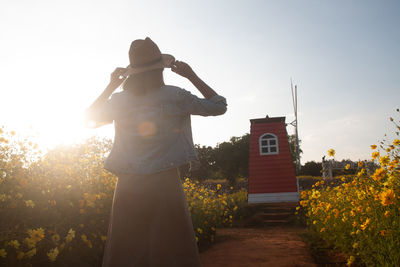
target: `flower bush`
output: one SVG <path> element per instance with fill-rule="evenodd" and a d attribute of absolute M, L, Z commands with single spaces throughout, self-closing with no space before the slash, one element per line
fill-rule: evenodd
<path fill-rule="evenodd" d="M 0 127 L 0 218 L 0 266 L 100 266 L 105 243 L 113 195 L 117 178 L 103 169 L 103 161 L 112 146 L 111 141 L 92 138 L 81 144 L 59 147 L 44 154 L 39 151 L 37 145 L 27 140 L 18 141 L 15 132 L 7 132 Z M 231 194 L 205 188 L 201 184 L 186 179 L 183 183 L 196 235 L 199 245 L 213 242 L 216 227 L 231 225 L 233 218 L 239 215 L 240 210 L 246 202 L 247 192 L 242 190 Z"/>
<path fill-rule="evenodd" d="M 307 223 L 311 232 L 326 241 L 326 243 L 345 253 L 348 257 L 347 265 L 352 265 L 356 260 L 368 266 L 397 266 L 400 262 L 400 172 L 400 141 L 397 137 L 391 144 L 383 141 L 378 145 L 372 145 L 372 161 L 376 163 L 376 168 L 372 169 L 366 167 L 364 162 L 359 162 L 358 174 L 353 177 L 342 178 L 342 183 L 337 186 L 330 186 L 328 181 L 321 181 L 316 183 L 311 190 L 302 191 L 300 204 L 306 216 Z M 399 136 L 400 126 L 395 123 L 396 135 Z M 335 151 L 330 150 L 332 157 Z"/>

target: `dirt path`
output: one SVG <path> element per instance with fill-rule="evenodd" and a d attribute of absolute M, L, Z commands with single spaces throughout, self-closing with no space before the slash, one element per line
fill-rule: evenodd
<path fill-rule="evenodd" d="M 249 266 L 253 267 L 266 266 L 273 267 L 288 266 L 306 266 L 308 267 L 317 266 L 307 251 L 305 243 L 300 239 L 299 234 L 304 229 L 290 226 L 275 226 L 277 227 L 259 228 L 231 228 L 217 229 L 217 234 L 216 243 L 210 248 L 201 254 L 201 260 L 203 267 L 216 267 L 225 266 L 232 267 Z"/>

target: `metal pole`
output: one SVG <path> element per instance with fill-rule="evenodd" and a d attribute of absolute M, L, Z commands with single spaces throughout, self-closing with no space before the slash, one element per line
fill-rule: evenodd
<path fill-rule="evenodd" d="M 299 144 L 298 131 L 298 127 L 297 110 L 297 85 L 295 85 L 295 118 L 296 124 L 295 128 L 296 146 L 296 154 L 297 158 L 296 161 L 297 165 L 297 169 L 299 172 L 301 168 L 300 155 Z"/>

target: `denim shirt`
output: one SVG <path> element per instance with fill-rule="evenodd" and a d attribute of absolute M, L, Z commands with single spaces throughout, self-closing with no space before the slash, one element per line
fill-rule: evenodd
<path fill-rule="evenodd" d="M 114 144 L 110 153 L 104 164 L 104 168 L 115 174 L 149 174 L 177 167 L 189 162 L 198 162 L 198 158 L 193 144 L 190 115 L 213 116 L 224 114 L 227 109 L 226 98 L 216 95 L 209 99 L 199 98 L 188 91 L 174 86 L 166 85 L 145 95 L 137 96 L 127 90 L 112 95 L 110 99 L 99 108 L 89 114 L 89 119 L 97 125 L 101 125 L 114 122 L 115 130 Z"/>

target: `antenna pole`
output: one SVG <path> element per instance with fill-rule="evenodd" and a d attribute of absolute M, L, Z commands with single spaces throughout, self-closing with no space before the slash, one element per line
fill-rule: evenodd
<path fill-rule="evenodd" d="M 294 103 L 295 109 L 295 128 L 296 146 L 296 154 L 297 158 L 296 161 L 297 165 L 297 169 L 299 172 L 301 168 L 300 155 L 299 143 L 298 132 L 298 126 L 297 109 L 297 85 L 295 85 L 295 105 Z"/>
<path fill-rule="evenodd" d="M 298 127 L 297 108 L 297 86 L 296 84 L 293 91 L 293 87 L 292 78 L 291 81 L 291 89 L 292 97 L 294 112 L 295 120 L 290 124 L 295 127 L 295 145 L 296 165 L 296 170 L 299 171 L 300 171 L 301 167 L 300 156 L 299 142 L 298 133 Z"/>

